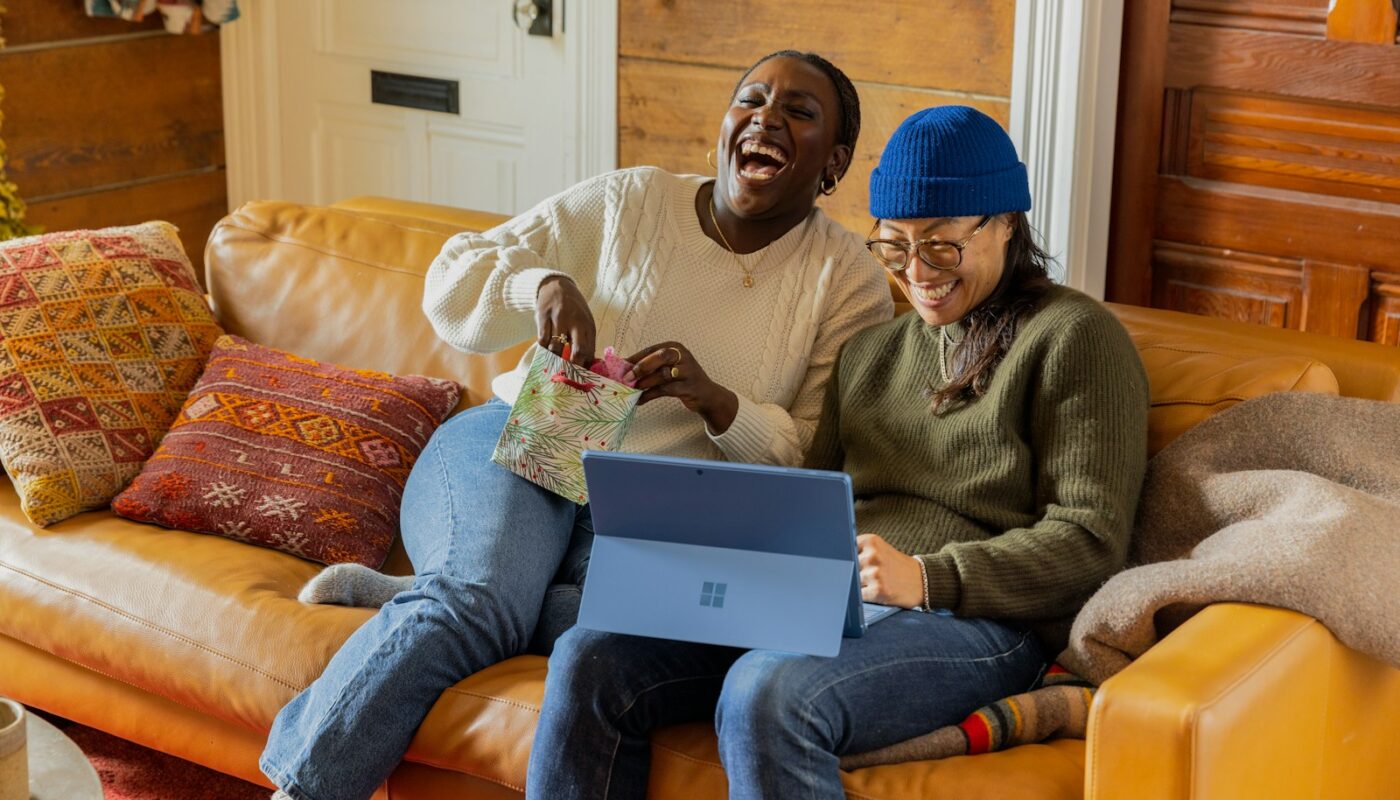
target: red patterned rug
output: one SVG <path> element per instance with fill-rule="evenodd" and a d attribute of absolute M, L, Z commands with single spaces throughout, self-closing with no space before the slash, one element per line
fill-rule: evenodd
<path fill-rule="evenodd" d="M 269 800 L 270 790 L 169 755 L 161 753 L 67 720 L 45 715 L 48 720 L 72 739 L 87 756 L 97 772 L 103 785 L 105 800 Z"/>

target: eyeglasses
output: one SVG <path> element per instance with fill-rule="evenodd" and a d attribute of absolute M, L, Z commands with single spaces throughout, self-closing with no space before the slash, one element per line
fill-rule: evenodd
<path fill-rule="evenodd" d="M 956 270 L 961 265 L 964 249 L 974 237 L 986 227 L 993 217 L 989 215 L 984 217 L 974 230 L 963 240 L 956 242 L 933 238 L 912 241 L 880 239 L 868 239 L 864 244 L 885 269 L 893 273 L 898 273 L 908 268 L 910 251 L 917 251 L 920 259 L 929 267 L 942 271 Z M 878 220 L 872 234 L 880 227 Z"/>

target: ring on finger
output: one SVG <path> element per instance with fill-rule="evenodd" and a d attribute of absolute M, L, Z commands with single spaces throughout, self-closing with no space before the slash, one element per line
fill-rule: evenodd
<path fill-rule="evenodd" d="M 572 343 L 569 334 L 559 333 L 551 336 L 551 341 L 560 344 L 568 344 Z"/>
<path fill-rule="evenodd" d="M 676 352 L 676 360 L 672 363 L 678 365 L 682 361 L 683 355 L 679 348 L 673 346 L 669 346 L 664 349 Z"/>
<path fill-rule="evenodd" d="M 679 379 L 680 375 L 679 369 L 673 365 L 670 370 L 670 378 L 673 380 Z"/>

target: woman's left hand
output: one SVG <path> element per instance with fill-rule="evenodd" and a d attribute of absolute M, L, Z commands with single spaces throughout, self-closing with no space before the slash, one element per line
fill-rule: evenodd
<path fill-rule="evenodd" d="M 733 392 L 711 380 L 687 348 L 676 342 L 663 342 L 646 348 L 626 359 L 634 364 L 632 374 L 636 380 L 636 388 L 644 390 L 638 404 L 644 404 L 662 397 L 672 397 L 680 400 L 687 409 L 700 415 L 705 421 L 711 433 L 717 435 L 724 433 L 732 423 L 738 412 L 738 398 Z"/>
<path fill-rule="evenodd" d="M 862 600 L 869 602 L 906 608 L 917 608 L 923 605 L 923 581 L 922 572 L 916 559 L 899 551 L 877 534 L 860 534 L 857 538 Z"/>

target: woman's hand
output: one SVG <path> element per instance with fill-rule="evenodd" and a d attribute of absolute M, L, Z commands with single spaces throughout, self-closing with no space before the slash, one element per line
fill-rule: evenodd
<path fill-rule="evenodd" d="M 555 275 L 547 278 L 541 283 L 537 293 L 536 314 L 539 346 L 561 356 L 566 344 L 572 346 L 571 361 L 587 368 L 595 359 L 596 332 L 594 320 L 585 298 L 572 280 L 563 276 Z"/>
<path fill-rule="evenodd" d="M 899 551 L 877 534 L 860 534 L 857 538 L 862 600 L 869 602 L 906 608 L 917 608 L 923 605 L 923 573 L 916 559 Z"/>
<path fill-rule="evenodd" d="M 635 365 L 631 373 L 637 379 L 636 387 L 643 390 L 639 405 L 661 397 L 672 397 L 680 400 L 687 409 L 700 415 L 713 435 L 725 433 L 738 413 L 738 397 L 731 391 L 711 380 L 687 348 L 676 342 L 664 342 L 646 348 L 626 359 Z"/>

